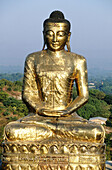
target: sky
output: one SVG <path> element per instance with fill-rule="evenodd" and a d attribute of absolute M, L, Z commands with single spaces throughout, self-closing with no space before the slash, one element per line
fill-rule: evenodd
<path fill-rule="evenodd" d="M 0 0 L 0 65 L 9 66 L 7 65 L 14 66 L 21 66 L 23 67 L 26 56 L 30 53 L 41 50 L 43 45 L 43 37 L 42 33 L 43 29 L 43 21 L 49 17 L 50 13 L 54 10 L 59 10 L 63 12 L 65 16 L 71 23 L 71 38 L 70 42 L 71 46 L 71 51 L 78 54 L 83 55 L 87 60 L 88 67 L 91 68 L 112 69 L 112 0 Z"/>

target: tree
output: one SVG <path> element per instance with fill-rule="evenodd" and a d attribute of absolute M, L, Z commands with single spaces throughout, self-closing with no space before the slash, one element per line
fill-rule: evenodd
<path fill-rule="evenodd" d="M 87 103 L 87 104 L 78 110 L 77 112 L 79 115 L 80 116 L 86 119 L 90 119 L 89 118 L 94 116 L 96 112 L 96 110 L 95 106 Z"/>
<path fill-rule="evenodd" d="M 107 95 L 104 97 L 104 101 L 105 101 L 110 105 L 111 104 L 112 106 L 112 95 Z"/>
<path fill-rule="evenodd" d="M 108 133 L 110 134 L 106 134 L 105 142 L 106 144 L 106 159 L 108 160 L 112 160 L 112 151 L 111 153 L 110 148 L 112 148 L 112 141 L 110 140 L 112 136 L 112 133 Z"/>
<path fill-rule="evenodd" d="M 4 116 L 6 116 L 10 115 L 10 113 L 6 111 L 6 112 L 3 113 Z"/>
<path fill-rule="evenodd" d="M 1 91 L 0 94 L 0 102 L 2 102 L 7 99 L 9 95 L 5 92 L 3 91 Z"/>
<path fill-rule="evenodd" d="M 110 118 L 109 117 L 111 114 L 110 110 L 111 106 L 106 103 L 103 99 L 105 95 L 104 93 L 97 90 L 92 90 L 94 89 L 90 90 L 90 96 L 87 104 L 80 108 L 77 112 L 80 116 L 86 118 L 84 119 L 89 119 L 91 117 L 95 117 L 99 116 L 104 117 Z"/>
<path fill-rule="evenodd" d="M 106 94 L 103 92 L 95 89 L 91 89 L 89 92 L 90 96 L 93 97 L 94 97 L 100 100 L 104 99 L 104 98 Z"/>

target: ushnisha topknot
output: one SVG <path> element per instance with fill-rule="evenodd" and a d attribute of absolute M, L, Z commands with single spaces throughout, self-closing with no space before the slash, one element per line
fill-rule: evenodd
<path fill-rule="evenodd" d="M 60 11 L 53 11 L 50 15 L 49 19 L 50 18 L 57 19 L 65 19 L 64 14 Z"/>
<path fill-rule="evenodd" d="M 65 19 L 64 14 L 60 11 L 53 11 L 50 15 L 50 17 L 44 21 L 43 25 L 44 29 L 45 27 L 49 22 L 54 23 L 66 23 L 68 27 L 69 31 L 70 31 L 70 29 L 71 25 L 69 21 Z"/>

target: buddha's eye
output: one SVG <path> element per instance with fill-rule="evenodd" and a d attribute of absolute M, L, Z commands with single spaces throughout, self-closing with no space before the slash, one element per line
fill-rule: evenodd
<path fill-rule="evenodd" d="M 60 31 L 56 34 L 60 37 L 62 37 L 66 35 L 67 34 L 63 31 Z"/>
<path fill-rule="evenodd" d="M 46 35 L 52 37 L 53 35 L 53 31 L 48 31 L 47 30 Z"/>

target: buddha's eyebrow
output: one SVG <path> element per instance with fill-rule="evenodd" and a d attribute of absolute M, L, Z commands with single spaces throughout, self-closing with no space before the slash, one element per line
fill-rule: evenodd
<path fill-rule="evenodd" d="M 63 31 L 61 30 L 57 32 L 57 33 L 61 32 L 67 34 L 67 31 Z"/>
<path fill-rule="evenodd" d="M 50 32 L 55 32 L 51 30 L 48 30 L 44 32 L 47 32 L 45 33 L 52 31 Z"/>
<path fill-rule="evenodd" d="M 53 32 L 52 30 L 46 30 L 48 31 L 44 30 L 43 33 L 46 33 L 50 31 Z"/>

